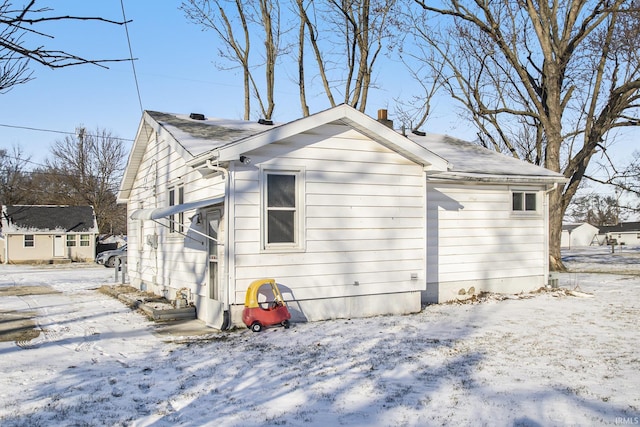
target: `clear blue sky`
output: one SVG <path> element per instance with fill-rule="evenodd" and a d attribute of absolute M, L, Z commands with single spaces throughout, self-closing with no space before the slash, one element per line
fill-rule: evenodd
<path fill-rule="evenodd" d="M 180 0 L 160 1 L 124 0 L 127 19 L 132 20 L 128 27 L 134 57 L 143 109 L 180 113 L 199 112 L 211 117 L 240 119 L 243 111 L 241 76 L 237 71 L 220 71 L 214 65 L 217 53 L 217 40 L 212 32 L 205 32 L 187 20 L 179 9 Z M 52 70 L 34 63 L 32 67 L 35 80 L 15 87 L 7 93 L 0 95 L 0 125 L 20 126 L 73 133 L 78 124 L 93 130 L 97 127 L 111 131 L 115 136 L 133 140 L 141 117 L 141 111 L 131 64 L 124 62 L 109 64 L 109 69 L 88 65 Z M 93 59 L 130 57 L 125 27 L 95 22 L 60 22 L 38 27 L 56 37 L 46 42 L 47 48 L 56 48 Z M 401 65 L 390 63 L 386 57 L 381 57 L 376 81 L 380 89 L 373 89 L 368 104 L 368 114 L 374 116 L 378 108 L 387 108 L 392 112 L 395 98 L 412 96 L 413 85 L 410 79 L 399 75 Z M 34 162 L 42 162 L 47 156 L 52 142 L 65 138 L 63 134 L 27 130 L 0 126 L 0 148 L 10 149 L 13 144 L 19 144 Z M 55 5 L 55 15 L 98 16 L 115 20 L 122 20 L 121 0 L 66 0 L 62 2 L 46 2 Z M 463 123 L 447 100 L 442 100 L 424 130 L 431 132 L 444 133 L 465 139 L 474 139 L 475 131 L 471 124 Z M 299 97 L 289 75 L 280 74 L 276 83 L 276 121 L 288 121 L 300 117 Z M 637 130 L 632 130 L 617 143 L 613 155 L 621 161 L 640 147 Z M 310 94 L 319 94 L 310 104 L 313 112 L 327 108 L 328 104 L 319 88 L 310 88 Z"/>
<path fill-rule="evenodd" d="M 214 64 L 217 53 L 217 40 L 212 32 L 205 32 L 187 20 L 179 9 L 180 1 L 157 1 L 124 0 L 127 19 L 132 20 L 128 27 L 135 63 L 143 109 L 180 113 L 200 112 L 211 117 L 241 119 L 243 112 L 243 97 L 240 72 L 218 70 Z M 35 80 L 15 87 L 7 93 L 0 95 L 0 124 L 72 132 L 81 124 L 90 129 L 103 128 L 122 138 L 133 139 L 141 117 L 141 113 L 131 63 L 108 63 L 109 69 L 87 65 L 54 70 L 32 63 Z M 56 37 L 45 45 L 90 58 L 129 58 L 125 27 L 95 22 L 52 23 L 47 29 Z M 19 144 L 34 162 L 41 162 L 46 157 L 53 142 L 64 138 L 64 134 L 26 130 L 0 126 L 0 148 L 10 148 L 15 144 Z M 123 19 L 120 0 L 85 1 L 67 0 L 55 3 L 55 14 L 97 16 L 117 20 Z M 276 83 L 276 109 L 274 121 L 288 121 L 300 117 L 299 97 L 288 76 L 280 75 L 283 84 Z M 368 103 L 368 114 L 375 116 L 378 108 L 392 108 L 394 97 L 402 96 L 401 80 L 395 75 L 391 82 L 385 82 L 380 75 L 378 81 L 387 90 L 374 90 Z M 471 138 L 470 127 L 457 128 L 459 119 L 449 112 L 433 121 L 437 126 L 433 131 Z M 312 113 L 329 107 L 319 87 L 311 91 L 319 96 L 310 102 Z M 411 89 L 408 85 L 405 92 L 408 97 Z"/>

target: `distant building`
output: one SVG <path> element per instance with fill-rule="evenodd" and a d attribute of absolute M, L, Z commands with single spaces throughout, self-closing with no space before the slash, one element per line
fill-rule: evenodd
<path fill-rule="evenodd" d="M 98 232 L 98 228 L 93 207 L 89 206 L 24 205 L 2 206 L 2 215 L 0 225 L 0 263 L 59 263 L 75 261 L 88 261 L 94 259 L 96 239 Z"/>
<path fill-rule="evenodd" d="M 624 223 L 620 223 L 614 226 L 600 226 L 600 236 L 607 242 L 616 241 L 616 244 L 631 246 L 640 246 L 640 222 L 628 222 Z"/>
<path fill-rule="evenodd" d="M 589 246 L 593 244 L 601 244 L 598 240 L 599 229 L 591 224 L 585 223 L 581 223 L 579 224 L 566 224 L 562 226 L 561 245 L 562 248 L 572 248 Z"/>

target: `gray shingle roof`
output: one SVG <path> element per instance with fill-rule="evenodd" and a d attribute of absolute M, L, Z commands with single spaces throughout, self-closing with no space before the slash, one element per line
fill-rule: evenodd
<path fill-rule="evenodd" d="M 620 223 L 616 225 L 612 226 L 600 226 L 600 233 L 617 232 L 640 232 L 640 222 L 626 222 L 624 223 Z"/>
<path fill-rule="evenodd" d="M 44 231 L 53 230 L 63 230 L 67 232 L 98 232 L 94 227 L 94 211 L 92 206 L 71 206 L 39 205 L 8 205 L 6 208 L 6 215 L 9 225 L 19 228 Z"/>

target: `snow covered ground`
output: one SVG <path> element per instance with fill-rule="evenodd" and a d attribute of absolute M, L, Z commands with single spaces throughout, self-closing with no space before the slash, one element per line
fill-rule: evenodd
<path fill-rule="evenodd" d="M 0 265 L 0 287 L 49 285 L 61 293 L 0 297 L 0 312 L 33 310 L 42 333 L 31 341 L 0 342 L 0 426 L 46 426 L 121 425 L 134 426 L 261 426 L 265 425 L 312 426 L 548 425 L 640 425 L 640 250 L 634 249 L 610 254 L 608 248 L 589 248 L 566 254 L 567 265 L 578 271 L 559 275 L 560 287 L 583 292 L 572 296 L 556 291 L 487 299 L 480 303 L 427 306 L 420 314 L 295 324 L 289 329 L 273 328 L 257 334 L 245 329 L 196 337 L 167 337 L 154 334 L 156 326 L 118 301 L 94 290 L 102 284 L 113 282 L 113 270 L 87 265 L 34 267 Z"/>

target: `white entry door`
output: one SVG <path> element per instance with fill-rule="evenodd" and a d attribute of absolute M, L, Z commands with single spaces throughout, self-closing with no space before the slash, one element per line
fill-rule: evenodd
<path fill-rule="evenodd" d="M 60 235 L 55 235 L 54 238 L 54 251 L 53 253 L 54 257 L 64 257 L 65 255 L 65 243 L 64 236 Z"/>
<path fill-rule="evenodd" d="M 224 293 L 221 287 L 222 279 L 221 281 L 222 260 L 224 252 L 223 246 L 219 244 L 219 236 L 218 232 L 222 215 L 221 209 L 216 209 L 206 213 L 207 234 L 216 241 L 208 239 L 208 293 L 206 315 L 206 323 L 214 327 L 219 328 L 223 325 L 224 319 L 224 304 L 223 297 Z"/>

